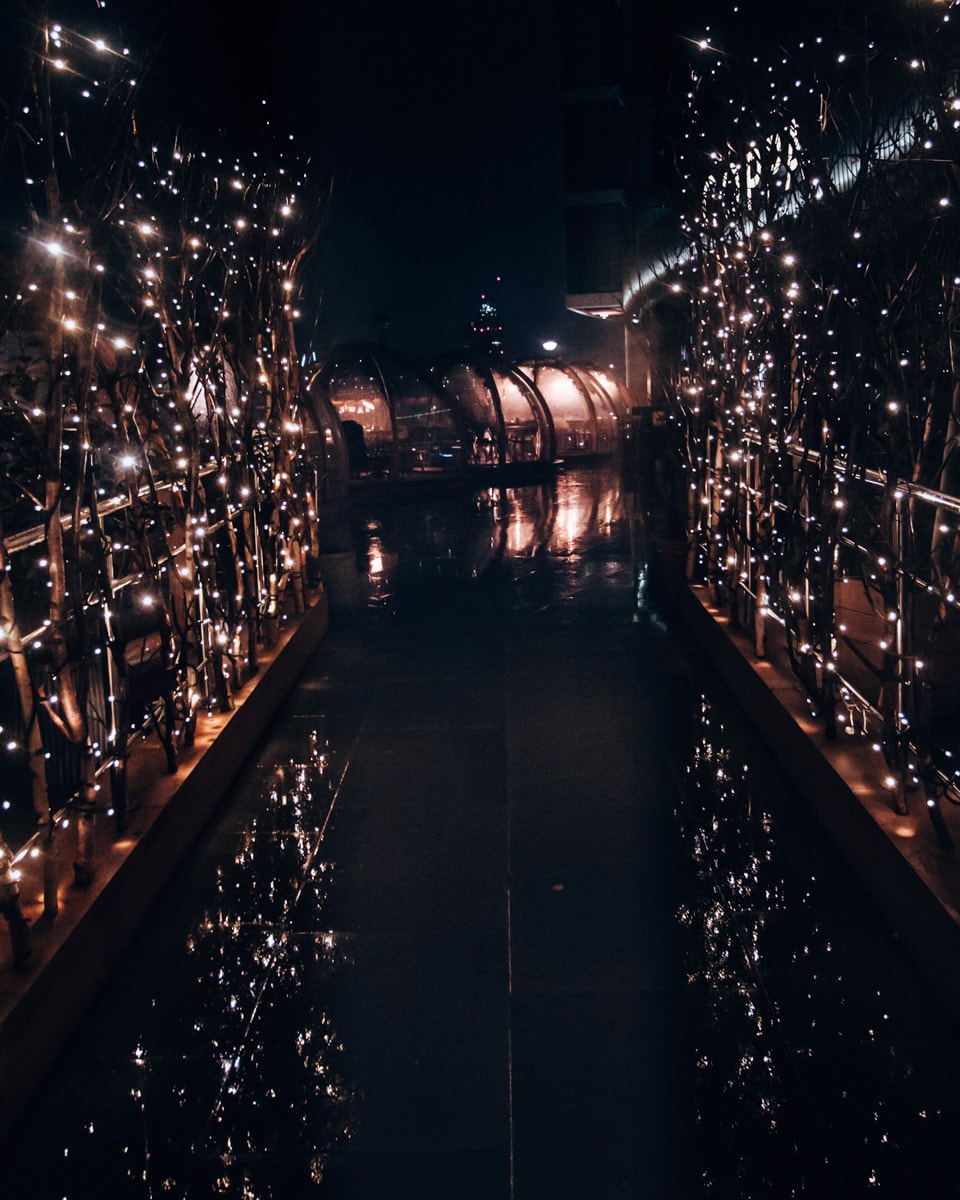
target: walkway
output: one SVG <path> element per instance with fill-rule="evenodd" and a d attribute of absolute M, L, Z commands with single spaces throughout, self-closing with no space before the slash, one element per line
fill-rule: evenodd
<path fill-rule="evenodd" d="M 333 633 L 318 656 L 322 676 L 305 684 L 293 706 L 298 713 L 321 701 L 333 745 L 353 743 L 323 853 L 335 866 L 324 918 L 333 929 L 350 931 L 350 964 L 333 983 L 338 1032 L 364 1094 L 355 1152 L 331 1158 L 332 1195 L 446 1197 L 458 1198 L 688 1196 L 685 1098 L 676 1069 L 681 970 L 674 934 L 676 833 L 665 798 L 673 787 L 663 739 L 638 734 L 656 727 L 672 690 L 661 637 L 652 625 L 630 624 L 630 571 L 611 581 L 611 564 L 597 559 L 597 601 L 605 607 L 568 624 L 548 618 L 549 603 L 518 624 L 505 619 L 501 601 L 515 584 L 507 577 L 466 611 L 425 612 L 381 633 L 378 645 L 361 634 Z"/>
<path fill-rule="evenodd" d="M 151 1195 L 347 1200 L 669 1200 L 694 1196 L 947 1197 L 934 1183 L 950 1165 L 959 1040 L 868 904 L 729 703 L 700 696 L 717 690 L 683 627 L 667 628 L 637 601 L 641 549 L 617 488 L 584 471 L 548 487 L 480 501 L 385 506 L 359 515 L 360 545 L 370 570 L 371 610 L 333 625 L 215 823 L 179 873 L 5 1155 L 4 1195 L 33 1200 L 144 1200 Z"/>

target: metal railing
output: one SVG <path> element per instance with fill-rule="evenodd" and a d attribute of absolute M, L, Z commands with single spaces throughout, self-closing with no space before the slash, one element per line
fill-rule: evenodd
<path fill-rule="evenodd" d="M 691 520 L 700 579 L 716 590 L 741 625 L 755 624 L 757 654 L 765 654 L 766 625 L 771 620 L 782 629 L 792 650 L 812 660 L 818 678 L 833 691 L 841 726 L 850 734 L 868 738 L 886 759 L 885 784 L 901 796 L 925 785 L 930 805 L 932 791 L 960 804 L 960 728 L 957 735 L 957 767 L 953 766 L 949 719 L 938 718 L 938 711 L 952 715 L 949 694 L 960 681 L 944 681 L 945 663 L 940 663 L 941 683 L 933 692 L 924 679 L 930 675 L 932 635 L 949 627 L 960 610 L 960 588 L 954 581 L 960 558 L 938 566 L 937 555 L 945 537 L 960 536 L 960 499 L 924 485 L 885 479 L 881 473 L 857 468 L 841 459 L 833 459 L 830 481 L 839 518 L 830 539 L 824 539 L 823 518 L 793 497 L 767 500 L 773 529 L 792 521 L 807 525 L 813 545 L 833 544 L 831 636 L 828 647 L 803 641 L 797 630 L 809 627 L 818 617 L 811 581 L 813 562 L 793 563 L 793 581 L 766 533 L 758 530 L 758 513 L 768 492 L 759 479 L 772 454 L 784 455 L 783 448 L 764 445 L 758 436 L 747 435 L 736 450 L 720 452 L 709 438 L 691 486 L 698 501 L 696 518 Z M 784 451 L 796 484 L 804 471 L 822 483 L 827 466 L 819 452 L 789 445 Z M 851 616 L 841 594 L 844 587 L 858 587 L 863 604 Z M 859 639 L 844 625 L 843 616 L 859 621 Z M 876 639 L 867 653 L 860 644 L 866 635 Z M 960 620 L 955 638 L 960 652 Z M 859 511 L 849 513 L 851 498 Z"/>

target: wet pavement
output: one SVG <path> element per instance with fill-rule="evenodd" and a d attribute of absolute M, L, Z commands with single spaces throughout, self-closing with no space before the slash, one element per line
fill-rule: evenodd
<path fill-rule="evenodd" d="M 613 1197 L 952 1197 L 960 1040 L 840 864 L 670 614 L 633 504 L 614 470 L 568 471 L 553 485 L 357 508 L 355 533 L 365 607 L 339 617 L 238 786 L 117 973 L 4 1158 L 0 1195 L 33 1200 L 174 1196 L 360 1200 L 606 1200 Z"/>

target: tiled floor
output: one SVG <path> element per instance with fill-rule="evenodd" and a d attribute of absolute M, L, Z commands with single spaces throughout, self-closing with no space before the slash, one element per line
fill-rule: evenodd
<path fill-rule="evenodd" d="M 676 830 L 660 803 L 671 782 L 661 739 L 643 734 L 643 711 L 665 703 L 669 677 L 659 635 L 630 620 L 629 587 L 619 592 L 628 609 L 587 627 L 471 629 L 432 623 L 429 636 L 397 629 L 367 670 L 369 703 L 362 713 L 323 853 L 336 863 L 336 879 L 324 915 L 333 930 L 350 933 L 353 959 L 335 984 L 344 1047 L 364 1085 L 363 1119 L 349 1154 L 329 1169 L 350 1171 L 359 1195 L 445 1195 L 451 1184 L 439 1163 L 452 1155 L 461 1174 L 458 1195 L 499 1196 L 516 1195 L 562 1197 L 685 1194 L 682 1101 L 672 1048 L 681 970 L 672 928 L 675 897 L 669 883 L 677 852 Z M 324 706 L 337 709 L 337 656 L 350 660 L 350 635 L 333 632 L 322 652 Z M 402 1192 L 389 1182 L 400 1161 L 405 1181 Z"/>

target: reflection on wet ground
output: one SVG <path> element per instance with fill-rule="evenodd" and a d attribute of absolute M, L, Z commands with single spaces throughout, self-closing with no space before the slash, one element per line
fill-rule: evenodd
<path fill-rule="evenodd" d="M 726 719 L 715 701 L 702 696 L 696 741 L 689 756 L 676 816 L 693 868 L 678 915 L 684 928 L 697 1077 L 695 1089 L 705 1184 L 718 1196 L 955 1196 L 958 1187 L 950 1147 L 958 1114 L 956 1084 L 960 1055 L 957 1031 L 915 977 L 898 946 L 884 933 L 867 898 L 850 882 L 840 860 L 811 827 L 767 756 L 754 750 L 751 733 L 739 728 L 734 710 Z"/>
<path fill-rule="evenodd" d="M 952 1150 L 960 1040 L 799 807 L 782 776 L 669 617 L 656 559 L 649 556 L 644 523 L 616 471 L 582 468 L 548 486 L 363 506 L 353 514 L 364 609 L 334 628 L 212 828 L 137 941 L 3 1161 L 0 1195 L 35 1200 L 174 1196 L 418 1200 L 605 1200 L 609 1197 L 946 1197 L 955 1194 Z"/>

